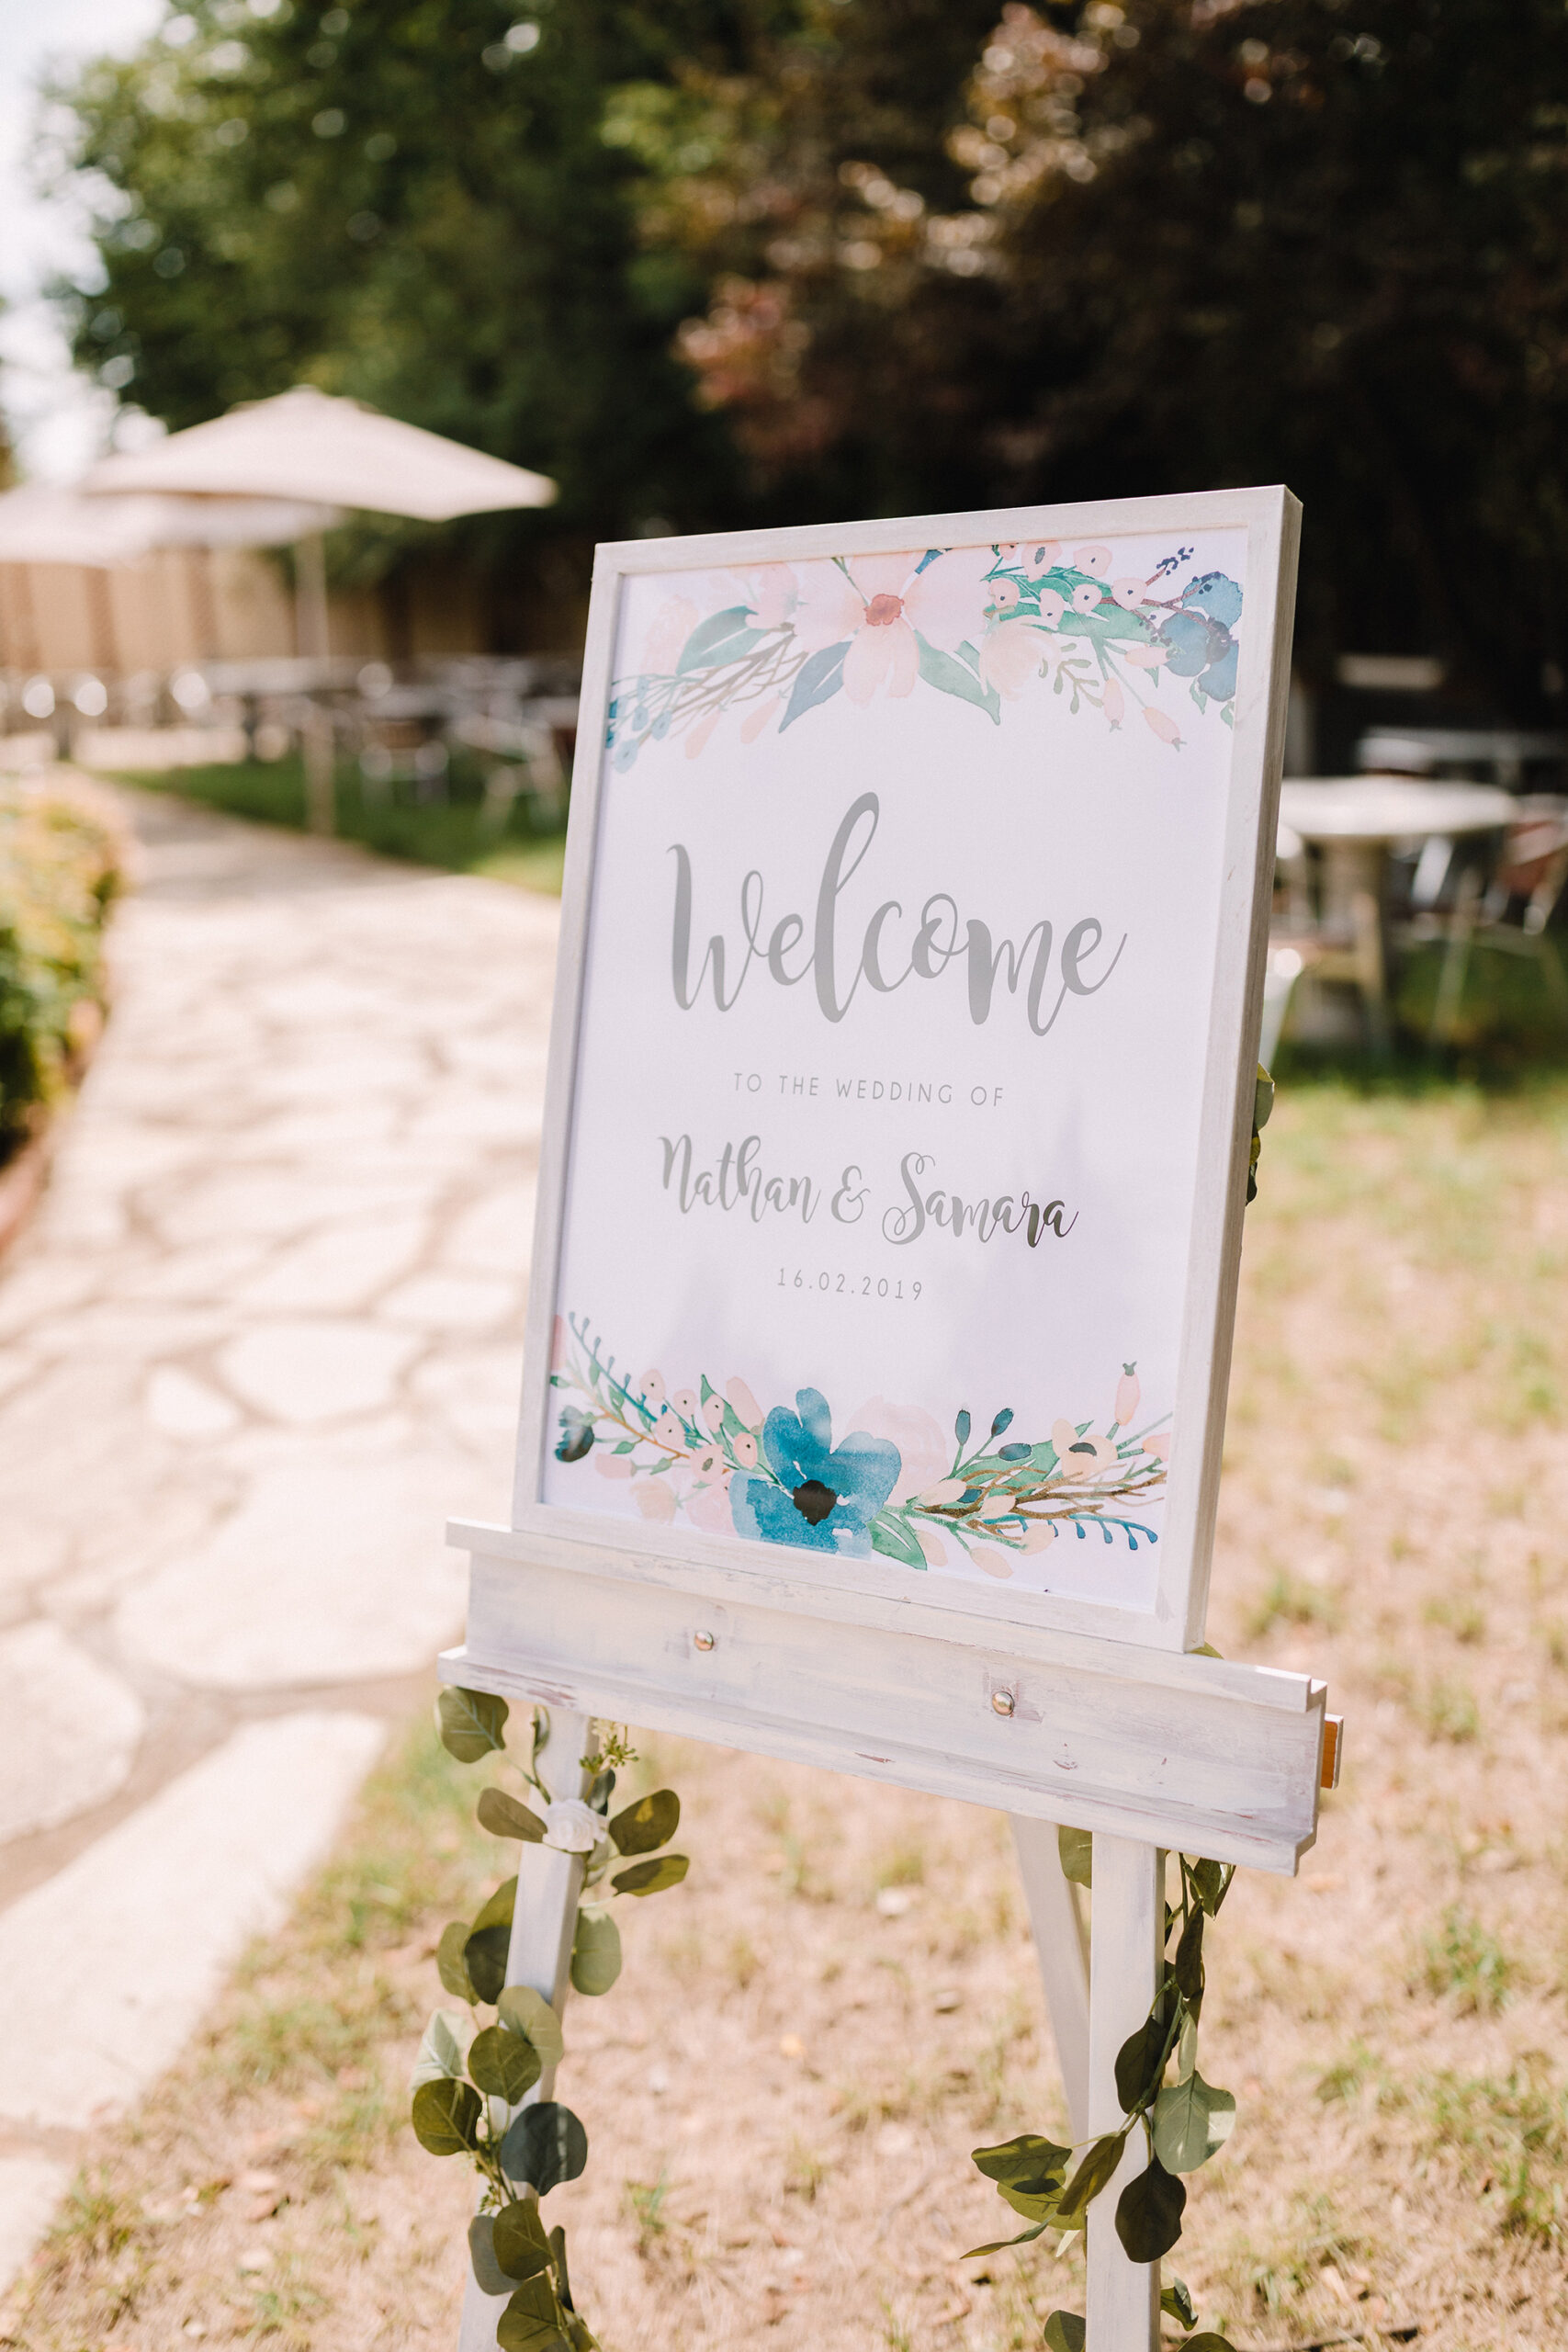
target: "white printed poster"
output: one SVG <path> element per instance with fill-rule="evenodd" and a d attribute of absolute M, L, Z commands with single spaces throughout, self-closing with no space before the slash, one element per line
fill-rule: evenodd
<path fill-rule="evenodd" d="M 671 568 L 621 580 L 597 808 L 555 1293 L 541 1501 L 672 1537 L 688 1531 L 842 1565 L 874 1561 L 927 1597 L 959 1583 L 1151 1609 L 1172 1462 L 1192 1436 L 1174 1417 L 1200 1166 L 1200 1118 L 1220 929 L 1239 654 L 1248 631 L 1247 531 L 1240 527 L 1057 542 L 961 544 L 703 571 Z"/>

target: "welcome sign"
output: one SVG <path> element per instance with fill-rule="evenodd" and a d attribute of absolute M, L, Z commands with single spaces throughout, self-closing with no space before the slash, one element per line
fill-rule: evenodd
<path fill-rule="evenodd" d="M 616 547 L 600 551 L 574 800 L 518 1476 L 516 1526 L 670 1561 L 695 1560 L 1182 1647 L 1200 1640 L 1246 1169 L 1294 545 L 1294 503 L 1277 490 Z"/>

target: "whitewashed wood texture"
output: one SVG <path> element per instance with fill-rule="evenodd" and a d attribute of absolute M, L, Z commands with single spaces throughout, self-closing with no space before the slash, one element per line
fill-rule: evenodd
<path fill-rule="evenodd" d="M 562 2016 L 569 1994 L 570 1958 L 586 1858 L 536 1844 L 518 1845 L 518 1883 L 505 1982 L 531 1986 Z M 539 1758 L 539 1770 L 555 1798 L 581 1797 L 589 1782 L 579 1760 L 587 1750 L 593 1728 L 590 1717 L 563 1712 L 552 1714 L 550 1740 Z M 485 2294 L 468 2265 L 457 2352 L 495 2352 L 497 2324 L 509 2299 Z M 513 2113 L 554 2097 L 555 2068 L 547 2068 Z"/>
<path fill-rule="evenodd" d="M 1089 2021 L 1090 2007 L 1088 1939 L 1073 1888 L 1061 1869 L 1057 1826 L 1049 1821 L 1014 1815 L 1012 1824 L 1021 1872 L 1045 1992 L 1046 2003 L 1075 2143 L 1089 2136 Z"/>
<path fill-rule="evenodd" d="M 1244 1206 L 1288 684 L 1300 505 L 1287 490 L 1278 487 L 612 544 L 598 548 L 585 656 L 579 757 L 574 775 L 541 1157 L 513 1517 L 515 1527 L 540 1532 L 581 1517 L 541 1503 L 542 1470 L 550 1432 L 549 1359 L 559 1269 L 604 741 L 620 582 L 627 577 L 892 552 L 909 548 L 1245 528 L 1248 625 L 1242 635 L 1221 912 L 1199 1143 L 1200 1196 L 1193 1225 L 1173 1419 L 1179 1441 L 1173 1453 L 1154 1610 L 1141 1612 L 1055 1595 L 1034 1596 L 1032 1611 L 1041 1623 L 1184 1651 L 1202 1643 Z M 745 1538 L 646 1529 L 642 1547 L 671 1558 L 718 1558 L 757 1571 L 759 1546 Z M 873 1564 L 842 1557 L 834 1563 L 840 1581 L 875 1578 Z"/>
<path fill-rule="evenodd" d="M 1122 2043 L 1145 2020 L 1156 1989 L 1163 1940 L 1164 1854 L 1149 1845 L 1096 1834 L 1093 1842 L 1093 1932 L 1091 1938 L 1089 2128 L 1097 2134 L 1118 2130 L 1123 2112 L 1115 2084 L 1115 2059 Z M 1128 2260 L 1115 2231 L 1115 2206 L 1122 2188 L 1148 2165 L 1148 2149 L 1143 2128 L 1134 2126 L 1117 2173 L 1088 2209 L 1088 2352 L 1156 2352 L 1158 2341 L 1159 2264 L 1138 2265 Z"/>
<path fill-rule="evenodd" d="M 774 1547 L 767 1571 L 687 1568 L 558 1535 L 458 1524 L 449 1532 L 472 1554 L 468 1644 L 440 1661 L 446 1680 L 1059 1821 L 1289 1874 L 1315 1835 L 1325 1690 L 1308 1678 L 973 1617 L 968 1611 L 795 1580 L 795 1555 Z"/>

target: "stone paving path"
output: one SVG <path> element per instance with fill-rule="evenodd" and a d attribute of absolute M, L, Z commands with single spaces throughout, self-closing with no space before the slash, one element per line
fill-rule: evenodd
<path fill-rule="evenodd" d="M 174 2055 L 244 1938 L 280 1917 L 289 1890 L 324 1849 L 358 1781 L 462 1620 L 462 1565 L 441 1540 L 447 1515 L 505 1516 L 557 913 L 552 902 L 471 878 L 439 876 L 144 796 L 127 796 L 145 870 L 113 933 L 116 1006 L 38 1216 L 0 1268 L 0 1984 L 12 2029 L 0 2085 L 0 2286 L 47 2221 L 94 2111 L 127 2101 Z"/>

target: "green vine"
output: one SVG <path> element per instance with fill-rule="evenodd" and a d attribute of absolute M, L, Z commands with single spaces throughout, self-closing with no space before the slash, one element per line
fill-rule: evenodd
<path fill-rule="evenodd" d="M 427 2027 L 411 2080 L 412 2127 L 422 2145 L 434 2155 L 466 2155 L 480 2176 L 481 2196 L 468 2234 L 474 2277 L 484 2293 L 509 2298 L 496 2327 L 501 2352 L 597 2352 L 597 2340 L 574 2308 L 563 2228 L 545 2229 L 539 2202 L 554 2188 L 582 2174 L 589 2152 L 586 2131 L 572 2110 L 553 2099 L 520 2104 L 563 2056 L 564 2039 L 558 2012 L 532 1987 L 505 1982 L 518 1881 L 514 1875 L 497 1888 L 470 1922 L 450 1922 L 439 1939 L 435 1960 L 443 1987 L 468 2007 L 468 2015 L 438 2008 Z M 536 1708 L 527 1758 L 506 1754 L 507 1702 L 489 1693 L 449 1688 L 441 1693 L 436 1713 L 442 1743 L 457 1760 L 475 1763 L 494 1753 L 515 1777 L 522 1795 L 492 1783 L 479 1796 L 476 1817 L 495 1837 L 584 1854 L 585 1871 L 570 1962 L 570 1984 L 584 1996 L 605 1994 L 621 1973 L 621 1935 L 608 1905 L 618 1897 L 645 1897 L 682 1882 L 688 1858 L 661 1851 L 679 1826 L 681 1803 L 673 1791 L 660 1790 L 609 1816 L 617 1768 L 636 1759 L 623 1731 L 598 1727 L 597 1743 L 577 1761 L 592 1780 L 585 1798 L 553 1799 L 537 1766 L 549 1737 L 549 1714 Z"/>
<path fill-rule="evenodd" d="M 1073 2148 L 1032 2132 L 974 2153 L 974 2161 L 1008 2205 L 1031 2223 L 1018 2236 L 974 2249 L 980 2256 L 1031 2242 L 1051 2228 L 1067 2235 L 1086 2228 L 1089 2206 L 1114 2177 L 1135 2127 L 1144 2132 L 1149 2163 L 1120 2192 L 1115 2213 L 1116 2231 L 1130 2261 L 1158 2263 L 1179 2241 L 1187 2193 L 1183 2177 L 1198 2170 L 1229 2138 L 1237 2109 L 1234 2095 L 1205 2083 L 1198 2069 L 1198 2038 L 1205 1980 L 1203 1946 L 1206 1925 L 1217 1915 L 1235 1876 L 1235 1867 L 1178 1854 L 1180 1881 L 1179 1905 L 1167 1903 L 1159 1984 L 1145 2021 L 1122 2043 L 1115 2063 L 1115 2084 L 1123 2116 L 1117 2129 Z M 1185 2333 L 1184 2352 L 1233 2352 L 1225 2335 L 1213 2329 L 1195 2334 L 1197 2315 L 1185 2283 L 1174 2277 L 1160 2293 L 1161 2311 Z M 1092 1883 L 1092 1839 L 1088 1832 L 1062 1827 L 1057 1834 L 1064 1874 L 1087 1889 Z M 1077 2313 L 1056 2310 L 1045 2324 L 1046 2352 L 1084 2352 L 1087 2323 Z"/>

